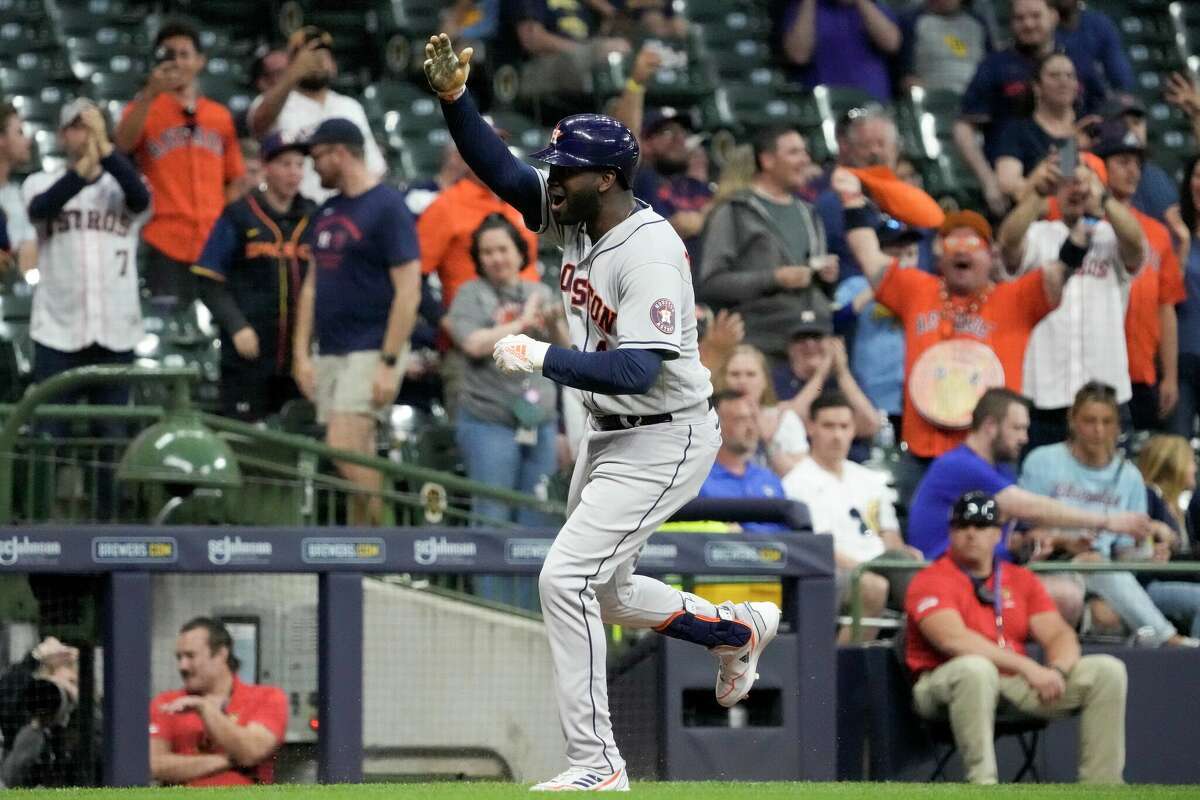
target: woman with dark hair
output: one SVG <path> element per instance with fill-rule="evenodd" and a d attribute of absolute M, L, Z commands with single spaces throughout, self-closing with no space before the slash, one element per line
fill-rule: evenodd
<path fill-rule="evenodd" d="M 1012 121 L 1000 133 L 994 167 L 1000 188 L 1015 201 L 1019 201 L 1029 186 L 1037 166 L 1051 155 L 1070 145 L 1076 136 L 1076 114 L 1074 105 L 1079 93 L 1079 83 L 1073 62 L 1065 53 L 1053 52 L 1039 60 L 1031 84 L 1035 107 L 1030 116 Z"/>
<path fill-rule="evenodd" d="M 1147 495 L 1142 475 L 1117 447 L 1120 426 L 1116 391 L 1112 386 L 1093 381 L 1080 388 L 1068 413 L 1069 437 L 1065 442 L 1035 448 L 1022 463 L 1020 487 L 1080 508 L 1108 515 L 1128 511 L 1146 513 Z M 1088 592 L 1102 598 L 1141 645 L 1200 647 L 1200 584 L 1172 581 L 1153 581 L 1147 590 L 1131 572 L 1095 572 L 1084 575 Z M 1044 535 L 1079 561 L 1159 561 L 1168 558 L 1174 535 L 1166 525 L 1154 522 L 1153 535 L 1138 539 L 1103 529 L 1095 536 L 1083 531 L 1056 530 Z M 1168 618 L 1185 621 L 1192 635 L 1181 634 Z"/>
<path fill-rule="evenodd" d="M 456 438 L 470 479 L 531 494 L 542 492 L 556 465 L 557 412 L 555 384 L 540 374 L 516 375 L 502 373 L 492 359 L 494 344 L 505 335 L 526 333 L 537 338 L 566 343 L 566 332 L 560 305 L 546 285 L 522 280 L 519 274 L 532 257 L 525 240 L 510 221 L 498 213 L 487 216 L 473 235 L 470 253 L 480 277 L 461 285 L 443 322 L 455 345 L 468 361 L 459 399 Z M 524 508 L 515 513 L 503 502 L 478 497 L 473 499 L 472 513 L 495 520 L 530 525 L 543 524 L 542 516 Z"/>
<path fill-rule="evenodd" d="M 1181 262 L 1185 270 L 1186 300 L 1176 306 L 1178 325 L 1178 370 L 1179 394 L 1172 427 L 1174 432 L 1189 439 L 1196 433 L 1196 415 L 1200 408 L 1200 247 L 1191 247 L 1186 260 Z M 1180 211 L 1183 223 L 1194 242 L 1200 235 L 1200 155 L 1187 161 L 1180 190 Z"/>

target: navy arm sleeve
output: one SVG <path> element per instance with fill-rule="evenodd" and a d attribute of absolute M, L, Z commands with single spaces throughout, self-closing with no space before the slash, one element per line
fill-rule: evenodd
<path fill-rule="evenodd" d="M 7 252 L 11 251 L 11 245 L 7 230 L 7 218 L 2 209 L 0 209 L 0 251 Z"/>
<path fill-rule="evenodd" d="M 662 366 L 662 356 L 651 350 L 628 348 L 597 352 L 584 352 L 551 345 L 544 358 L 543 374 L 558 383 L 582 390 L 611 395 L 644 394 L 654 385 Z"/>
<path fill-rule="evenodd" d="M 42 193 L 32 198 L 29 205 L 28 212 L 30 219 L 36 221 L 47 221 L 55 218 L 66 204 L 88 184 L 75 170 L 68 170 L 58 180 Z"/>
<path fill-rule="evenodd" d="M 104 169 L 116 179 L 123 192 L 127 209 L 136 215 L 150 206 L 150 194 L 148 189 L 142 181 L 136 169 L 127 156 L 114 148 L 110 154 L 102 158 L 100 162 Z"/>
<path fill-rule="evenodd" d="M 540 229 L 542 208 L 541 181 L 535 169 L 517 159 L 481 116 L 469 92 L 465 92 L 456 101 L 440 103 L 448 128 L 464 160 L 481 180 L 501 198 L 519 211 L 525 219 L 527 226 L 534 230 Z"/>

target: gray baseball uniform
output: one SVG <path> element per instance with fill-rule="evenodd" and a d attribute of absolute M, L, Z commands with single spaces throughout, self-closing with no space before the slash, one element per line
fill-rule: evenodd
<path fill-rule="evenodd" d="M 749 636 L 729 629 L 739 627 L 728 610 L 634 572 L 637 554 L 652 532 L 695 495 L 708 474 L 720 444 L 719 425 L 707 402 L 711 392 L 708 370 L 699 361 L 693 290 L 685 246 L 668 222 L 640 201 L 632 214 L 593 243 L 582 224 L 563 228 L 553 221 L 542 174 L 542 232 L 563 246 L 560 286 L 573 345 L 584 352 L 627 347 L 654 349 L 666 356 L 657 381 L 647 394 L 612 396 L 583 391 L 583 401 L 592 417 L 579 451 L 568 499 L 569 517 L 556 538 L 541 573 L 539 585 L 555 668 L 560 714 L 570 765 L 614 773 L 625 765 L 613 739 L 607 703 L 605 623 L 650 628 L 704 644 L 742 644 Z M 595 416 L 626 415 L 631 427 L 609 431 L 597 429 Z M 669 422 L 637 426 L 634 417 L 671 414 Z"/>

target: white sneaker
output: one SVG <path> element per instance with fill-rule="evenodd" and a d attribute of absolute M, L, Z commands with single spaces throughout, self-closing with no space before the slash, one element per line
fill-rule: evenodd
<path fill-rule="evenodd" d="M 530 791 L 539 792 L 578 791 L 630 791 L 630 786 L 626 770 L 622 768 L 613 773 L 605 773 L 582 767 L 571 767 L 554 778 L 532 786 Z"/>
<path fill-rule="evenodd" d="M 782 611 L 772 602 L 745 602 L 733 607 L 735 619 L 751 627 L 751 638 L 747 644 L 735 650 L 723 652 L 717 649 L 719 664 L 715 691 L 718 703 L 725 707 L 732 707 L 746 696 L 759 676 L 756 670 L 759 657 L 777 633 Z"/>

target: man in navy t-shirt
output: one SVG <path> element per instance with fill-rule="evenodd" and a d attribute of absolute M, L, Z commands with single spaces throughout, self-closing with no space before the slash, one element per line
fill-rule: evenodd
<path fill-rule="evenodd" d="M 640 138 L 641 160 L 633 184 L 634 195 L 649 203 L 654 210 L 667 220 L 683 240 L 693 264 L 700 264 L 701 233 L 713 202 L 714 190 L 709 184 L 687 174 L 689 155 L 688 136 L 695 131 L 689 114 L 668 107 L 647 111 Z"/>
<path fill-rule="evenodd" d="M 721 428 L 722 443 L 710 472 L 697 496 L 710 498 L 785 499 L 785 493 L 779 478 L 770 470 L 754 463 L 753 459 L 759 448 L 761 435 L 754 406 L 749 399 L 727 390 L 716 395 L 717 410 Z M 764 533 L 787 532 L 787 526 L 776 523 L 742 523 L 745 532 Z"/>
<path fill-rule="evenodd" d="M 295 335 L 293 371 L 299 388 L 317 405 L 319 419 L 327 425 L 326 441 L 330 446 L 362 453 L 374 453 L 376 417 L 390 406 L 398 393 L 420 297 L 419 251 L 413 221 L 399 190 L 379 183 L 365 168 L 363 134 L 352 121 L 334 117 L 322 123 L 307 141 L 315 169 L 325 188 L 338 190 L 314 215 L 305 239 L 312 255 L 301 292 Z M 379 524 L 382 507 L 380 498 L 381 476 L 372 469 L 339 463 L 339 471 L 367 493 L 350 495 L 349 524 Z M 315 337 L 319 354 L 311 358 L 310 348 Z"/>

